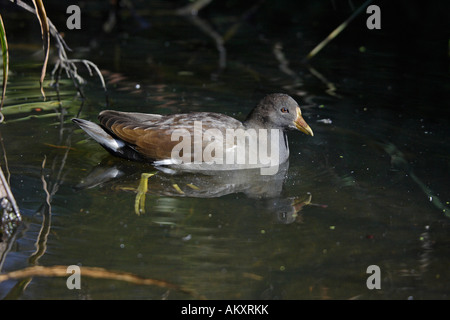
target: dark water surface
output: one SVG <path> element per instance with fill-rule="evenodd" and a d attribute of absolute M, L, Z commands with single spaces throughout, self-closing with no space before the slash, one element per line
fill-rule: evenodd
<path fill-rule="evenodd" d="M 97 64 L 107 80 L 109 107 L 98 79 L 79 66 L 80 72 L 88 81 L 84 88 L 84 104 L 70 80 L 62 79 L 58 97 L 47 74 L 47 102 L 41 99 L 38 84 L 41 60 L 39 27 L 16 23 L 20 16 L 31 24 L 34 18 L 18 10 L 3 19 L 10 26 L 11 72 L 5 110 L 6 122 L 0 127 L 11 176 L 11 185 L 24 219 L 1 259 L 1 273 L 33 266 L 78 265 L 128 273 L 173 284 L 185 290 L 82 276 L 81 290 L 68 290 L 65 277 L 36 277 L 0 282 L 0 298 L 20 299 L 192 299 L 200 296 L 212 299 L 446 299 L 450 298 L 450 190 L 449 186 L 450 150 L 448 119 L 449 97 L 448 35 L 420 33 L 404 40 L 388 19 L 384 30 L 367 31 L 364 13 L 307 65 L 301 63 L 302 58 L 353 11 L 347 7 L 334 8 L 328 1 L 321 10 L 291 16 L 285 24 L 278 24 L 266 3 L 250 19 L 243 21 L 235 33 L 230 32 L 243 13 L 230 7 L 205 10 L 203 21 L 165 14 L 181 3 L 157 2 L 147 7 L 138 1 L 135 10 L 138 18 L 124 8 L 121 29 L 106 34 L 101 30 L 108 7 L 80 2 L 83 14 L 82 30 L 65 30 L 65 15 L 59 16 L 57 4 L 48 14 L 65 34 L 73 57 L 89 59 Z M 157 174 L 149 178 L 143 214 L 135 214 L 136 193 L 142 173 L 156 172 L 152 166 L 113 158 L 69 121 L 81 110 L 80 117 L 94 121 L 99 111 L 106 109 L 166 114 L 195 111 L 217 111 L 243 120 L 258 100 L 269 92 L 288 92 L 301 104 L 304 117 L 314 131 L 314 137 L 290 131 L 290 165 L 271 178 L 248 173 L 230 173 L 217 176 Z M 381 289 L 368 290 L 368 266 L 377 264 L 381 272 Z M 204 33 L 206 23 L 220 34 L 228 34 L 222 54 L 209 34 Z M 101 182 L 98 177 L 106 172 L 124 173 L 115 179 Z M 315 23 L 313 14 L 329 16 L 328 22 Z M 42 178 L 52 196 L 48 207 Z M 140 28 L 138 21 L 149 23 L 148 28 Z"/>

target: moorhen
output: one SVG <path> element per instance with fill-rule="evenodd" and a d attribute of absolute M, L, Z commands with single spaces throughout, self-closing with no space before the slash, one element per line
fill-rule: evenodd
<path fill-rule="evenodd" d="M 308 135 L 313 136 L 313 132 L 302 116 L 300 108 L 294 99 L 286 94 L 275 93 L 265 96 L 250 113 L 243 123 L 227 115 L 210 112 L 198 112 L 168 115 L 150 114 L 104 110 L 98 116 L 100 124 L 81 119 L 71 119 L 90 136 L 113 155 L 131 160 L 148 161 L 156 167 L 167 166 L 173 169 L 192 171 L 204 170 L 209 171 L 275 167 L 287 161 L 289 156 L 289 149 L 286 132 L 289 129 L 297 129 Z M 260 174 L 276 174 L 273 170 L 265 172 Z"/>

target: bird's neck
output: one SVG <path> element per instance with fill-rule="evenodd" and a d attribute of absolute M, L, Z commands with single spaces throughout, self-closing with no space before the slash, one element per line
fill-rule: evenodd
<path fill-rule="evenodd" d="M 263 128 L 267 129 L 271 128 L 267 126 L 267 122 L 265 120 L 259 112 L 255 112 L 255 108 L 247 117 L 245 121 L 243 122 L 245 127 L 248 129 L 252 128 L 253 129 L 259 129 Z"/>

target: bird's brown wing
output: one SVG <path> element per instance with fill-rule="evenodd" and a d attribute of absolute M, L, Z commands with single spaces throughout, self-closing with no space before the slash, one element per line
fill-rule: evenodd
<path fill-rule="evenodd" d="M 172 141 L 175 130 L 182 134 L 183 132 L 189 133 L 191 141 L 191 151 L 194 150 L 194 146 L 195 134 L 202 134 L 209 129 L 215 129 L 225 135 L 227 129 L 234 129 L 243 128 L 242 123 L 237 120 L 222 114 L 212 113 L 201 113 L 181 114 L 165 116 L 148 114 L 119 112 L 117 111 L 102 111 L 99 116 L 99 120 L 102 126 L 120 139 L 133 146 L 135 150 L 149 159 L 158 160 L 170 159 L 174 147 L 182 141 L 182 138 L 177 138 Z M 202 151 L 209 142 L 202 139 Z"/>
<path fill-rule="evenodd" d="M 160 115 L 137 113 L 133 113 L 104 110 L 99 115 L 99 120 L 101 125 L 111 133 L 131 146 L 138 152 L 149 159 L 158 160 L 170 158 L 172 148 L 179 142 L 171 140 L 172 129 L 168 127 L 163 128 L 159 126 L 164 117 Z"/>

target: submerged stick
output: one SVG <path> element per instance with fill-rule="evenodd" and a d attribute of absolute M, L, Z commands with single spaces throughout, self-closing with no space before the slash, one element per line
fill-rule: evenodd
<path fill-rule="evenodd" d="M 192 290 L 184 288 L 175 284 L 160 280 L 141 277 L 131 273 L 116 271 L 112 271 L 98 267 L 84 267 L 80 267 L 80 275 L 84 277 L 88 277 L 100 279 L 118 280 L 140 285 L 148 285 L 175 290 L 193 296 L 197 298 L 204 299 L 204 297 L 200 296 Z M 68 266 L 58 265 L 54 266 L 34 266 L 2 274 L 0 274 L 0 282 L 15 279 L 19 279 L 38 276 L 41 277 L 70 277 L 70 271 L 68 274 Z"/>
<path fill-rule="evenodd" d="M 392 165 L 398 169 L 402 170 L 407 173 L 410 178 L 417 184 L 426 195 L 429 201 L 438 209 L 448 218 L 450 218 L 450 208 L 445 205 L 432 190 L 421 181 L 415 174 L 409 164 L 406 160 L 402 152 L 392 143 L 380 143 L 380 145 L 384 150 L 391 158 Z"/>

